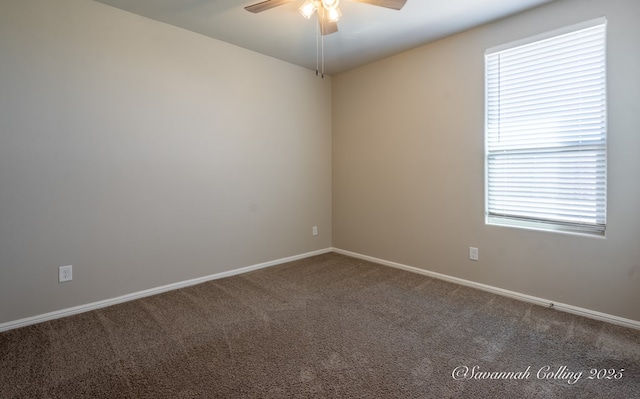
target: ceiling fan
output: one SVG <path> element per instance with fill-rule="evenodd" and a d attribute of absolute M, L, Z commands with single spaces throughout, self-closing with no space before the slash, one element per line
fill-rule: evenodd
<path fill-rule="evenodd" d="M 342 14 L 339 8 L 339 0 L 305 0 L 299 9 L 301 13 L 306 19 L 310 19 L 313 14 L 317 11 L 321 35 L 327 35 L 338 31 L 337 24 Z M 245 7 L 246 10 L 253 13 L 258 13 L 296 0 L 267 0 Z M 399 10 L 404 6 L 407 0 L 351 0 L 363 3 L 392 9 Z"/>

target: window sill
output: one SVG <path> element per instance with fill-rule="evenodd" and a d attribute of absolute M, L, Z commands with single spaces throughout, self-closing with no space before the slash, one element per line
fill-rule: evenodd
<path fill-rule="evenodd" d="M 536 231 L 540 231 L 588 237 L 606 239 L 606 230 L 604 231 L 593 229 L 587 227 L 569 226 L 561 224 L 556 224 L 552 223 L 518 220 L 500 217 L 487 216 L 485 222 L 486 225 L 513 228 Z"/>

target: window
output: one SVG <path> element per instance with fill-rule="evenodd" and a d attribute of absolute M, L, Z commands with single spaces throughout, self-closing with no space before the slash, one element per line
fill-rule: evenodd
<path fill-rule="evenodd" d="M 489 49 L 485 55 L 486 108 L 486 169 L 486 223 L 491 224 L 598 235 L 604 236 L 606 224 L 606 59 L 605 52 L 606 19 L 595 20 L 516 43 Z"/>

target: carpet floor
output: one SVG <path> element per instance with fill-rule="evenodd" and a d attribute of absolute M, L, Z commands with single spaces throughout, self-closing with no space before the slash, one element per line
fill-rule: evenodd
<path fill-rule="evenodd" d="M 331 253 L 205 283 L 69 317 L 0 333 L 0 399 L 34 398 L 424 398 L 640 398 L 640 331 L 591 320 L 357 259 Z"/>

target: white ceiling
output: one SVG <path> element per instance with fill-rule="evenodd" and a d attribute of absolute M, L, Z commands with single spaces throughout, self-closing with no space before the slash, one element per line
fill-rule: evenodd
<path fill-rule="evenodd" d="M 398 11 L 348 0 L 342 0 L 340 5 L 344 17 L 338 22 L 339 32 L 324 37 L 325 71 L 329 74 L 336 74 L 458 32 L 523 11 L 555 0 L 408 0 L 403 9 Z M 313 20 L 306 20 L 299 14 L 298 8 L 304 0 L 299 0 L 256 14 L 248 12 L 243 8 L 262 0 L 95 0 L 115 7 L 192 31 L 314 70 L 316 69 L 316 24 Z"/>

